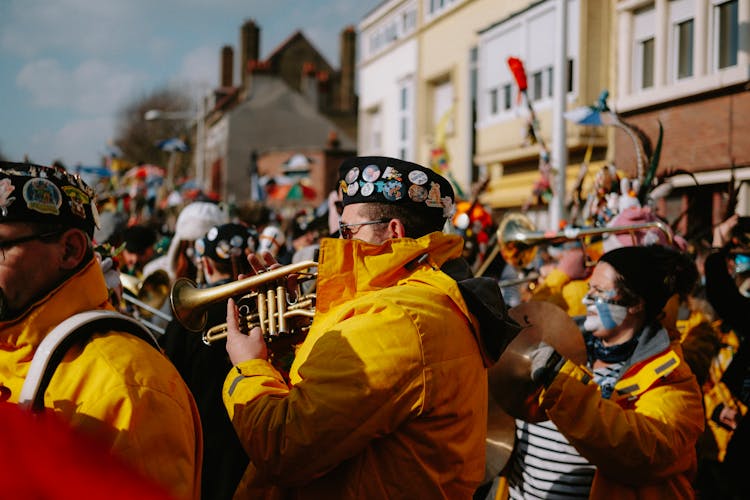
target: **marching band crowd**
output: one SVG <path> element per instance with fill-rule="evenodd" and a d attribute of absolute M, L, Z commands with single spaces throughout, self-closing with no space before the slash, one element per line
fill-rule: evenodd
<path fill-rule="evenodd" d="M 0 385 L 2 492 L 16 498 L 98 497 L 189 498 L 477 498 L 749 498 L 750 491 L 742 473 L 750 448 L 746 415 L 750 395 L 749 322 L 744 308 L 750 304 L 750 226 L 735 213 L 712 229 L 712 242 L 685 241 L 606 166 L 598 175 L 593 193 L 578 209 L 593 226 L 612 230 L 565 238 L 564 243 L 502 246 L 502 231 L 477 201 L 456 200 L 451 182 L 431 168 L 389 157 L 353 157 L 341 163 L 337 188 L 323 206 L 283 219 L 267 210 L 242 210 L 205 197 L 184 203 L 170 213 L 144 212 L 130 217 L 62 167 L 0 162 Z M 501 471 L 486 472 L 488 394 L 519 391 L 530 384 L 535 392 L 520 396 L 535 408 L 535 419 L 516 414 L 512 453 Z M 538 327 L 573 332 L 581 351 L 572 357 L 551 336 L 532 344 L 514 370 L 529 383 L 491 388 L 487 376 Z M 566 320 L 551 326 L 541 317 L 514 319 L 513 308 L 532 303 L 553 304 Z"/>

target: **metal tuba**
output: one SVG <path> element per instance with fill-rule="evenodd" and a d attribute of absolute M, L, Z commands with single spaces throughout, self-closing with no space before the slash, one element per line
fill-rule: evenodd
<path fill-rule="evenodd" d="M 185 278 L 177 279 L 169 295 L 174 316 L 187 330 L 197 333 L 203 332 L 206 326 L 208 309 L 211 305 L 237 296 L 241 315 L 248 329 L 256 326 L 260 327 L 267 341 L 273 341 L 285 336 L 306 334 L 315 313 L 315 297 L 314 293 L 302 294 L 301 283 L 316 278 L 317 273 L 309 271 L 318 265 L 315 261 L 304 261 L 266 271 L 262 273 L 216 287 L 198 289 L 193 281 Z M 209 329 L 203 335 L 203 342 L 209 344 L 227 336 L 227 324 L 222 324 Z M 293 276 L 294 285 L 289 289 L 288 283 Z"/>
<path fill-rule="evenodd" d="M 521 268 L 527 267 L 535 257 L 538 246 L 543 244 L 552 245 L 568 241 L 580 240 L 583 245 L 586 237 L 599 235 L 612 234 L 631 233 L 634 246 L 636 242 L 635 231 L 650 229 L 658 229 L 664 234 L 668 242 L 672 243 L 672 234 L 667 224 L 661 221 L 656 221 L 613 227 L 569 228 L 560 232 L 549 232 L 537 231 L 532 222 L 528 217 L 520 213 L 509 213 L 502 220 L 496 232 L 497 243 L 475 275 L 481 277 L 499 252 L 508 264 Z"/>

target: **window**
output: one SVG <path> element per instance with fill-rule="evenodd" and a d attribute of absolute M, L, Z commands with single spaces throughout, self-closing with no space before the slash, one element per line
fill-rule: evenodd
<path fill-rule="evenodd" d="M 641 67 L 641 78 L 640 87 L 646 89 L 654 86 L 654 39 L 650 38 L 641 42 L 640 41 L 641 59 L 642 62 Z"/>
<path fill-rule="evenodd" d="M 567 92 L 573 92 L 574 76 L 573 78 L 574 72 L 574 59 L 568 59 L 567 75 Z"/>
<path fill-rule="evenodd" d="M 720 69 L 736 65 L 737 64 L 738 44 L 738 0 L 733 0 L 720 4 L 715 7 L 715 15 L 716 19 L 715 23 L 717 35 L 717 48 L 718 52 L 717 56 L 718 68 Z"/>
<path fill-rule="evenodd" d="M 499 89 L 495 88 L 490 90 L 490 113 L 494 115 L 498 113 L 499 109 L 498 94 L 498 90 Z"/>
<path fill-rule="evenodd" d="M 543 94 L 542 91 L 543 84 L 542 75 L 542 71 L 538 71 L 532 74 L 532 91 L 531 100 L 536 101 L 541 99 Z"/>
<path fill-rule="evenodd" d="M 447 9 L 451 5 L 458 2 L 458 0 L 426 0 L 427 10 L 427 15 L 432 16 L 436 15 Z"/>
<path fill-rule="evenodd" d="M 655 82 L 655 74 L 654 59 L 655 55 L 656 19 L 655 8 L 652 6 L 635 11 L 633 18 L 633 50 L 632 85 L 635 90 L 645 89 L 653 87 Z"/>
<path fill-rule="evenodd" d="M 454 92 L 452 83 L 449 79 L 440 83 L 436 83 L 433 88 L 433 111 L 432 115 L 433 127 L 435 131 L 440 124 L 441 120 L 445 119 L 446 133 L 450 132 L 452 127 L 449 114 L 453 106 Z"/>
<path fill-rule="evenodd" d="M 692 19 L 679 23 L 676 27 L 676 47 L 677 51 L 676 55 L 677 63 L 677 78 L 680 79 L 693 76 L 693 62 L 694 24 Z"/>
<path fill-rule="evenodd" d="M 511 84 L 505 84 L 503 87 L 503 109 L 507 111 L 511 109 L 512 105 L 512 88 Z"/>
<path fill-rule="evenodd" d="M 398 118 L 399 128 L 399 134 L 397 138 L 396 146 L 399 152 L 400 158 L 410 160 L 409 155 L 412 148 L 411 140 L 413 135 L 411 130 L 412 124 L 412 109 L 413 81 L 411 77 L 408 77 L 400 82 Z"/>
<path fill-rule="evenodd" d="M 547 79 L 547 95 L 548 97 L 552 97 L 554 93 L 553 91 L 554 87 L 554 68 L 555 67 L 551 66 L 546 69 Z"/>
<path fill-rule="evenodd" d="M 379 106 L 366 111 L 365 134 L 365 141 L 371 153 L 379 153 L 382 145 L 382 116 Z"/>

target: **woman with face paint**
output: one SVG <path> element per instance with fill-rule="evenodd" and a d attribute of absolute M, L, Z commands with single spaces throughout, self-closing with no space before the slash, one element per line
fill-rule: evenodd
<path fill-rule="evenodd" d="M 622 247 L 603 254 L 588 282 L 588 292 L 583 300 L 587 313 L 583 327 L 588 357 L 587 366 L 580 366 L 563 357 L 543 342 L 531 355 L 531 378 L 544 387 L 538 400 L 550 421 L 529 425 L 529 440 L 519 443 L 508 474 L 510 498 L 546 498 L 556 494 L 572 498 L 694 498 L 693 480 L 696 469 L 695 442 L 703 430 L 704 415 L 700 390 L 695 377 L 685 362 L 680 344 L 660 323 L 664 307 L 673 295 L 688 290 L 697 279 L 697 271 L 690 257 L 670 248 L 656 245 L 643 247 Z"/>

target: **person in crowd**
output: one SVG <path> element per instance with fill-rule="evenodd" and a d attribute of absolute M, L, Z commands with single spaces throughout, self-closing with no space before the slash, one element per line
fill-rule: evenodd
<path fill-rule="evenodd" d="M 679 339 L 673 338 L 659 322 L 665 304 L 674 294 L 691 288 L 698 276 L 692 261 L 686 254 L 660 245 L 620 247 L 601 256 L 588 282 L 589 291 L 585 298 L 587 314 L 583 327 L 588 356 L 587 366 L 580 366 L 564 358 L 543 341 L 531 354 L 531 378 L 543 388 L 538 400 L 549 420 L 532 426 L 540 432 L 529 432 L 526 439 L 519 442 L 509 465 L 508 479 L 510 498 L 544 498 L 550 495 L 564 495 L 568 498 L 694 498 L 692 482 L 696 469 L 696 441 L 703 430 L 704 418 L 700 389 L 690 369 L 683 360 Z"/>
<path fill-rule="evenodd" d="M 120 268 L 121 272 L 140 278 L 145 264 L 152 260 L 154 256 L 154 245 L 156 242 L 156 233 L 152 228 L 142 225 L 137 225 L 126 229 L 123 235 L 123 239 L 125 245 L 121 253 L 121 264 Z"/>
<path fill-rule="evenodd" d="M 96 222 L 94 193 L 81 179 L 58 169 L 25 163 L 1 162 L 0 167 L 0 337 L 3 347 L 0 351 L 0 383 L 10 403 L 19 403 L 23 389 L 36 380 L 29 372 L 34 355 L 45 355 L 46 349 L 38 349 L 48 334 L 62 322 L 81 312 L 112 309 L 102 270 L 94 254 L 91 238 Z M 142 474 L 162 484 L 177 498 L 196 498 L 199 491 L 202 450 L 199 419 L 192 396 L 171 363 L 149 340 L 117 324 L 77 336 L 58 361 L 51 358 L 52 375 L 43 393 L 43 411 L 57 413 L 75 429 L 91 436 Z"/>
<path fill-rule="evenodd" d="M 171 280 L 181 277 L 196 279 L 197 275 L 197 268 L 191 254 L 195 240 L 202 237 L 213 227 L 227 222 L 227 215 L 217 204 L 205 201 L 197 201 L 187 205 L 180 211 L 175 224 L 175 231 L 166 254 L 151 261 L 144 266 L 143 275 L 148 276 L 158 270 L 163 270 L 167 272 Z"/>
<path fill-rule="evenodd" d="M 470 498 L 483 477 L 488 404 L 486 367 L 494 362 L 519 329 L 509 318 L 496 285 L 492 279 L 473 278 L 467 263 L 461 259 L 462 237 L 441 232 L 455 200 L 450 182 L 430 169 L 398 159 L 383 157 L 354 157 L 343 162 L 339 172 L 344 207 L 339 224 L 340 239 L 325 238 L 321 241 L 315 316 L 308 334 L 296 353 L 287 382 L 268 360 L 268 350 L 260 329 L 252 328 L 247 336 L 240 333 L 235 304 L 229 300 L 227 350 L 234 366 L 227 376 L 223 393 L 225 405 L 251 462 L 236 495 L 246 497 L 275 493 L 302 498 Z M 259 272 L 260 259 L 251 260 Z"/>
<path fill-rule="evenodd" d="M 222 385 L 227 372 L 232 366 L 225 350 L 226 340 L 219 340 L 208 346 L 201 340 L 201 334 L 189 332 L 174 318 L 166 328 L 166 332 L 158 341 L 187 384 L 195 398 L 200 415 L 203 429 L 204 457 L 202 471 L 202 499 L 231 499 L 248 463 L 248 458 L 229 419 L 222 400 Z M 258 239 L 255 231 L 241 224 L 229 223 L 211 228 L 204 236 L 195 241 L 195 251 L 203 271 L 205 287 L 213 287 L 227 283 L 250 271 L 247 259 L 247 252 L 256 248 Z M 224 323 L 226 319 L 226 301 L 208 307 L 206 329 Z"/>
<path fill-rule="evenodd" d="M 546 264 L 541 267 L 539 283 L 534 287 L 531 293 L 531 300 L 551 302 L 560 307 L 571 317 L 581 317 L 586 315 L 586 308 L 582 301 L 587 289 L 587 281 L 593 268 L 587 266 L 587 258 L 582 247 L 573 242 L 558 250 L 557 259 L 555 263 Z"/>
<path fill-rule="evenodd" d="M 736 333 L 740 343 L 721 377 L 721 385 L 727 389 L 726 399 L 712 413 L 709 418 L 730 433 L 724 456 L 708 491 L 720 492 L 725 498 L 747 498 L 750 494 L 750 487 L 744 476 L 750 448 L 750 421 L 746 416 L 747 408 L 750 404 L 750 346 L 747 341 L 750 336 L 750 321 L 746 312 L 750 306 L 750 298 L 742 294 L 736 278 L 730 270 L 736 263 L 737 257 L 750 254 L 749 222 L 744 228 L 739 216 L 735 214 L 717 226 L 714 231 L 713 247 L 718 249 L 706 258 L 705 265 L 706 297 L 722 321 Z"/>
<path fill-rule="evenodd" d="M 180 211 L 175 224 L 175 231 L 165 254 L 150 261 L 143 267 L 143 277 L 156 275 L 161 271 L 166 272 L 171 283 L 180 278 L 187 278 L 202 284 L 203 278 L 200 273 L 194 253 L 194 242 L 203 236 L 213 227 L 227 222 L 227 215 L 217 204 L 206 201 L 196 201 L 187 205 Z M 155 315 L 149 320 L 158 328 L 165 329 L 169 321 Z M 170 302 L 165 299 L 160 308 L 166 317 L 171 314 Z"/>
<path fill-rule="evenodd" d="M 287 241 L 287 235 L 280 222 L 273 220 L 265 226 L 260 233 L 259 238 L 259 243 L 258 252 L 267 252 L 278 262 L 282 264 L 290 264 L 294 252 L 290 248 Z"/>

